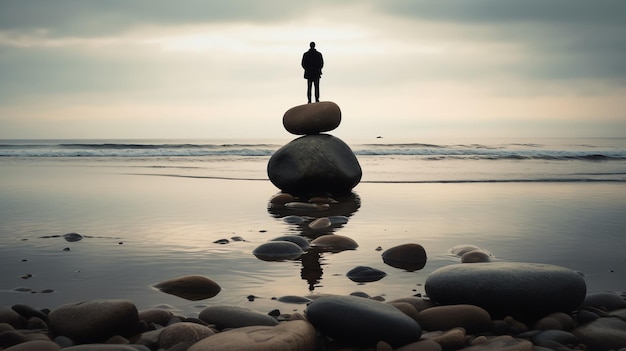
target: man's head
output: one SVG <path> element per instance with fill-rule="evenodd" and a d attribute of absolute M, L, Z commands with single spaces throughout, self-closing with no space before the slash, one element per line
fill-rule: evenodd
<path fill-rule="evenodd" d="M 314 43 L 316 42 L 310 42 L 310 48 L 314 49 L 316 44 Z"/>

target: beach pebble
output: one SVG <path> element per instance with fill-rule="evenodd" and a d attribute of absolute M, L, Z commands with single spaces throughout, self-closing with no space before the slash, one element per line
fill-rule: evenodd
<path fill-rule="evenodd" d="M 270 198 L 269 202 L 274 205 L 284 205 L 287 203 L 296 201 L 293 195 L 286 193 L 279 193 L 277 194 L 276 194 Z"/>
<path fill-rule="evenodd" d="M 302 216 L 290 215 L 283 218 L 283 221 L 290 224 L 301 224 L 307 221 Z"/>
<path fill-rule="evenodd" d="M 187 351 L 237 351 L 244 350 L 267 351 L 311 351 L 315 350 L 315 343 L 316 331 L 309 322 L 302 320 L 294 320 L 296 321 L 283 322 L 275 326 L 250 326 L 231 330 L 219 333 L 199 341 L 191 346 Z"/>
<path fill-rule="evenodd" d="M 424 340 L 408 344 L 395 349 L 394 351 L 442 351 L 442 346 L 438 343 L 432 340 Z"/>
<path fill-rule="evenodd" d="M 460 258 L 461 257 L 466 253 L 471 251 L 482 250 L 481 248 L 475 245 L 467 244 L 461 244 L 453 247 L 449 250 L 451 254 Z"/>
<path fill-rule="evenodd" d="M 330 227 L 331 227 L 332 224 L 329 218 L 325 217 L 321 217 L 314 220 L 310 223 L 308 224 L 309 228 L 316 230 L 326 229 Z"/>
<path fill-rule="evenodd" d="M 533 345 L 530 341 L 512 337 L 507 335 L 508 336 L 498 336 L 487 340 L 483 343 L 460 349 L 460 351 L 533 351 Z"/>
<path fill-rule="evenodd" d="M 39 318 L 44 321 L 47 321 L 48 316 L 44 313 L 43 312 L 28 305 L 22 304 L 18 304 L 11 306 L 12 309 L 23 317 L 26 318 L 36 317 Z"/>
<path fill-rule="evenodd" d="M 547 330 L 536 333 L 529 339 L 533 344 L 537 346 L 541 346 L 553 349 L 564 348 L 568 345 L 577 345 L 579 342 L 576 336 L 572 333 L 560 330 Z"/>
<path fill-rule="evenodd" d="M 408 316 L 417 321 L 418 312 L 415 307 L 411 304 L 407 302 L 386 302 L 390 305 L 396 308 Z"/>
<path fill-rule="evenodd" d="M 421 333 L 421 329 L 417 322 L 394 307 L 384 303 L 365 298 L 350 296 L 323 296 L 312 302 L 306 310 L 306 315 L 309 320 L 319 331 L 336 340 L 352 345 L 372 346 L 381 341 L 385 341 L 395 348 L 419 340 Z"/>
<path fill-rule="evenodd" d="M 66 241 L 71 242 L 75 242 L 79 241 L 83 239 L 83 236 L 77 233 L 66 233 L 68 234 L 64 234 L 63 237 Z"/>
<path fill-rule="evenodd" d="M 468 337 L 464 328 L 454 328 L 449 330 L 444 331 L 440 331 L 426 332 L 422 334 L 422 339 L 435 341 L 445 350 L 455 350 L 459 349 L 463 347 L 467 344 Z"/>
<path fill-rule="evenodd" d="M 19 329 L 23 328 L 26 324 L 27 319 L 22 316 L 17 312 L 13 309 L 8 307 L 0 307 L 0 323 L 5 323 L 9 324 L 15 328 Z"/>
<path fill-rule="evenodd" d="M 605 317 L 603 318 L 599 318 L 591 322 L 578 327 L 573 332 L 580 342 L 586 345 L 589 350 L 606 350 L 624 348 L 626 347 L 626 322 L 616 317 Z"/>
<path fill-rule="evenodd" d="M 326 234 L 318 237 L 311 242 L 311 246 L 321 251 L 336 252 L 347 250 L 355 250 L 359 245 L 352 239 L 348 237 L 340 235 L 330 234 Z"/>
<path fill-rule="evenodd" d="M 435 305 L 430 299 L 426 299 L 419 297 L 407 297 L 403 298 L 395 299 L 388 302 L 390 303 L 401 302 L 405 302 L 410 304 L 419 312 L 427 308 L 429 308 L 435 306 Z"/>
<path fill-rule="evenodd" d="M 596 292 L 587 294 L 580 307 L 580 308 L 591 307 L 600 308 L 607 311 L 610 311 L 622 308 L 626 308 L 626 302 L 622 296 L 615 292 L 608 291 L 604 292 Z"/>
<path fill-rule="evenodd" d="M 461 327 L 470 332 L 482 332 L 488 330 L 491 325 L 491 318 L 488 312 L 477 306 L 462 304 L 457 305 L 437 306 L 422 310 L 418 315 L 418 322 L 423 329 L 431 331 L 442 330 L 448 330 L 454 328 Z"/>
<path fill-rule="evenodd" d="M 508 262 L 490 262 L 491 263 L 455 264 L 440 268 L 430 274 L 425 283 L 425 289 L 428 296 L 435 302 L 442 305 L 467 304 L 479 306 L 488 311 L 492 317 L 511 316 L 515 317 L 520 316 L 537 317 L 546 315 L 553 312 L 569 312 L 577 308 L 584 299 L 586 291 L 585 281 L 579 274 L 569 269 L 557 266 L 544 264 Z"/>
<path fill-rule="evenodd" d="M 296 304 L 306 304 L 312 302 L 312 299 L 306 297 L 290 295 L 286 295 L 281 297 L 277 299 L 277 301 L 285 303 Z"/>
<path fill-rule="evenodd" d="M 155 288 L 165 293 L 177 296 L 188 300 L 195 301 L 201 300 L 213 297 L 217 295 L 221 291 L 221 287 L 214 281 L 204 276 L 196 275 L 188 275 L 160 282 L 154 285 Z"/>
<path fill-rule="evenodd" d="M 357 266 L 349 271 L 346 275 L 352 281 L 361 283 L 378 281 L 386 276 L 386 273 L 382 271 L 375 268 L 363 266 Z"/>
<path fill-rule="evenodd" d="M 296 195 L 321 194 L 339 195 L 349 193 L 361 180 L 362 172 L 359 162 L 350 147 L 341 140 L 329 134 L 319 134 L 317 135 L 307 135 L 293 140 L 276 151 L 271 157 L 267 166 L 267 171 L 270 181 L 282 191 Z"/>
<path fill-rule="evenodd" d="M 290 134 L 301 135 L 316 134 L 333 130 L 338 127 L 341 121 L 341 112 L 339 106 L 333 102 L 327 101 L 317 103 L 301 105 L 293 107 L 286 111 L 283 117 L 283 126 Z"/>
<path fill-rule="evenodd" d="M 136 333 L 139 320 L 137 308 L 131 301 L 125 300 L 100 299 L 66 304 L 59 307 L 51 311 L 48 318 L 50 329 L 58 335 L 66 336 L 78 342 L 102 342 L 114 335 L 131 336 Z"/>
<path fill-rule="evenodd" d="M 103 344 L 83 344 L 61 349 L 64 351 L 151 351 L 151 349 L 145 346 L 141 345 L 104 344 Z"/>
<path fill-rule="evenodd" d="M 152 323 L 157 324 L 163 326 L 167 325 L 167 324 L 174 314 L 171 311 L 159 308 L 150 308 L 152 309 L 142 310 L 138 312 L 139 320 L 147 323 L 148 324 Z"/>
<path fill-rule="evenodd" d="M 305 237 L 297 235 L 285 235 L 283 236 L 277 237 L 273 239 L 270 240 L 273 241 L 284 241 L 291 242 L 300 246 L 302 250 L 306 251 L 310 249 L 310 245 L 308 240 Z"/>
<path fill-rule="evenodd" d="M 293 260 L 299 258 L 304 252 L 301 246 L 291 241 L 271 241 L 262 244 L 253 250 L 253 255 L 258 258 L 265 261 L 274 261 Z"/>
<path fill-rule="evenodd" d="M 393 267 L 403 269 L 409 271 L 421 270 L 425 266 L 427 259 L 426 250 L 419 244 L 410 243 L 408 244 L 404 244 L 393 247 L 386 250 L 382 253 L 383 262 Z"/>
<path fill-rule="evenodd" d="M 464 253 L 461 257 L 461 262 L 464 263 L 470 263 L 487 262 L 491 262 L 493 257 L 490 253 L 483 250 L 475 250 Z"/>
<path fill-rule="evenodd" d="M 227 328 L 238 328 L 248 326 L 273 326 L 279 323 L 275 318 L 270 316 L 248 308 L 238 306 L 222 305 L 216 305 L 204 308 L 199 315 L 199 319 L 209 324 L 213 324 L 220 330 Z"/>
<path fill-rule="evenodd" d="M 32 340 L 34 341 L 29 341 L 12 346 L 3 350 L 7 351 L 57 351 L 61 349 L 61 347 L 55 343 L 51 341 L 41 340 Z"/>
<path fill-rule="evenodd" d="M 539 330 L 547 330 L 552 329 L 568 331 L 572 330 L 574 326 L 574 322 L 571 316 L 565 313 L 561 312 L 556 312 L 544 317 L 535 323 L 532 329 Z"/>
<path fill-rule="evenodd" d="M 215 334 L 215 332 L 208 327 L 194 323 L 186 322 L 181 322 L 170 325 L 164 328 L 160 334 L 158 339 L 158 343 L 160 348 L 168 349 L 176 344 L 184 342 L 190 343 L 194 343 Z"/>

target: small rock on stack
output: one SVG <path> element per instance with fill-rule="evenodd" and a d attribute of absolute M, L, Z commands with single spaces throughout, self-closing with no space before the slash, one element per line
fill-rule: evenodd
<path fill-rule="evenodd" d="M 322 134 L 338 127 L 341 121 L 341 111 L 335 103 L 329 101 L 297 106 L 290 109 L 284 114 L 283 123 L 286 130 L 294 135 L 304 135 L 288 143 L 275 152 L 270 159 L 267 168 L 268 175 L 273 184 L 285 192 L 297 195 L 339 195 L 348 193 L 361 181 L 362 171 L 357 159 L 350 147 L 341 140 L 329 134 Z"/>

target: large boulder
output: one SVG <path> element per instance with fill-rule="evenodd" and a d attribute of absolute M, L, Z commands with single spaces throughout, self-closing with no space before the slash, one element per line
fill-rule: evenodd
<path fill-rule="evenodd" d="M 348 145 L 338 138 L 328 134 L 318 134 L 316 135 L 307 135 L 293 140 L 276 151 L 271 157 L 268 163 L 267 172 L 272 183 L 284 192 L 299 195 L 336 194 L 347 194 L 358 184 L 362 176 L 362 170 L 356 157 Z"/>
<path fill-rule="evenodd" d="M 489 263 L 453 264 L 436 270 L 428 277 L 425 283 L 425 291 L 432 300 L 441 305 L 468 304 L 479 306 L 485 309 L 494 317 L 501 317 L 510 315 L 522 318 L 542 317 L 553 312 L 569 312 L 576 309 L 584 300 L 586 292 L 586 285 L 583 279 L 578 273 L 563 267 L 545 264 L 510 262 L 491 262 Z"/>
<path fill-rule="evenodd" d="M 283 127 L 289 132 L 296 135 L 316 134 L 333 130 L 338 127 L 341 121 L 341 111 L 337 104 L 329 101 L 297 106 L 290 109 L 283 115 Z"/>

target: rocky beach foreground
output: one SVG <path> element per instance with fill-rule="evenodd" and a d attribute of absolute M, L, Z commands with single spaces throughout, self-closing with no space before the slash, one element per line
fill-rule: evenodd
<path fill-rule="evenodd" d="M 413 296 L 389 301 L 356 293 L 349 296 L 330 295 L 300 298 L 311 300 L 304 313 L 285 314 L 278 311 L 258 311 L 245 307 L 226 305 L 215 305 L 204 308 L 197 317 L 182 316 L 164 308 L 137 309 L 133 302 L 126 300 L 91 300 L 63 305 L 51 310 L 39 310 L 26 305 L 17 305 L 0 308 L 0 350 L 66 350 L 151 351 L 266 350 L 298 351 L 303 350 L 397 350 L 401 351 L 438 350 L 626 350 L 626 302 L 623 296 L 613 292 L 587 294 L 576 309 L 569 311 L 555 311 L 529 319 L 509 315 L 502 309 L 502 318 L 494 318 L 484 307 L 468 304 L 441 305 L 429 298 Z M 530 312 L 538 312 L 544 307 L 533 308 L 558 296 L 529 296 L 524 303 Z M 462 291 L 457 291 L 459 298 L 466 296 Z M 513 311 L 520 306 L 511 305 Z"/>

